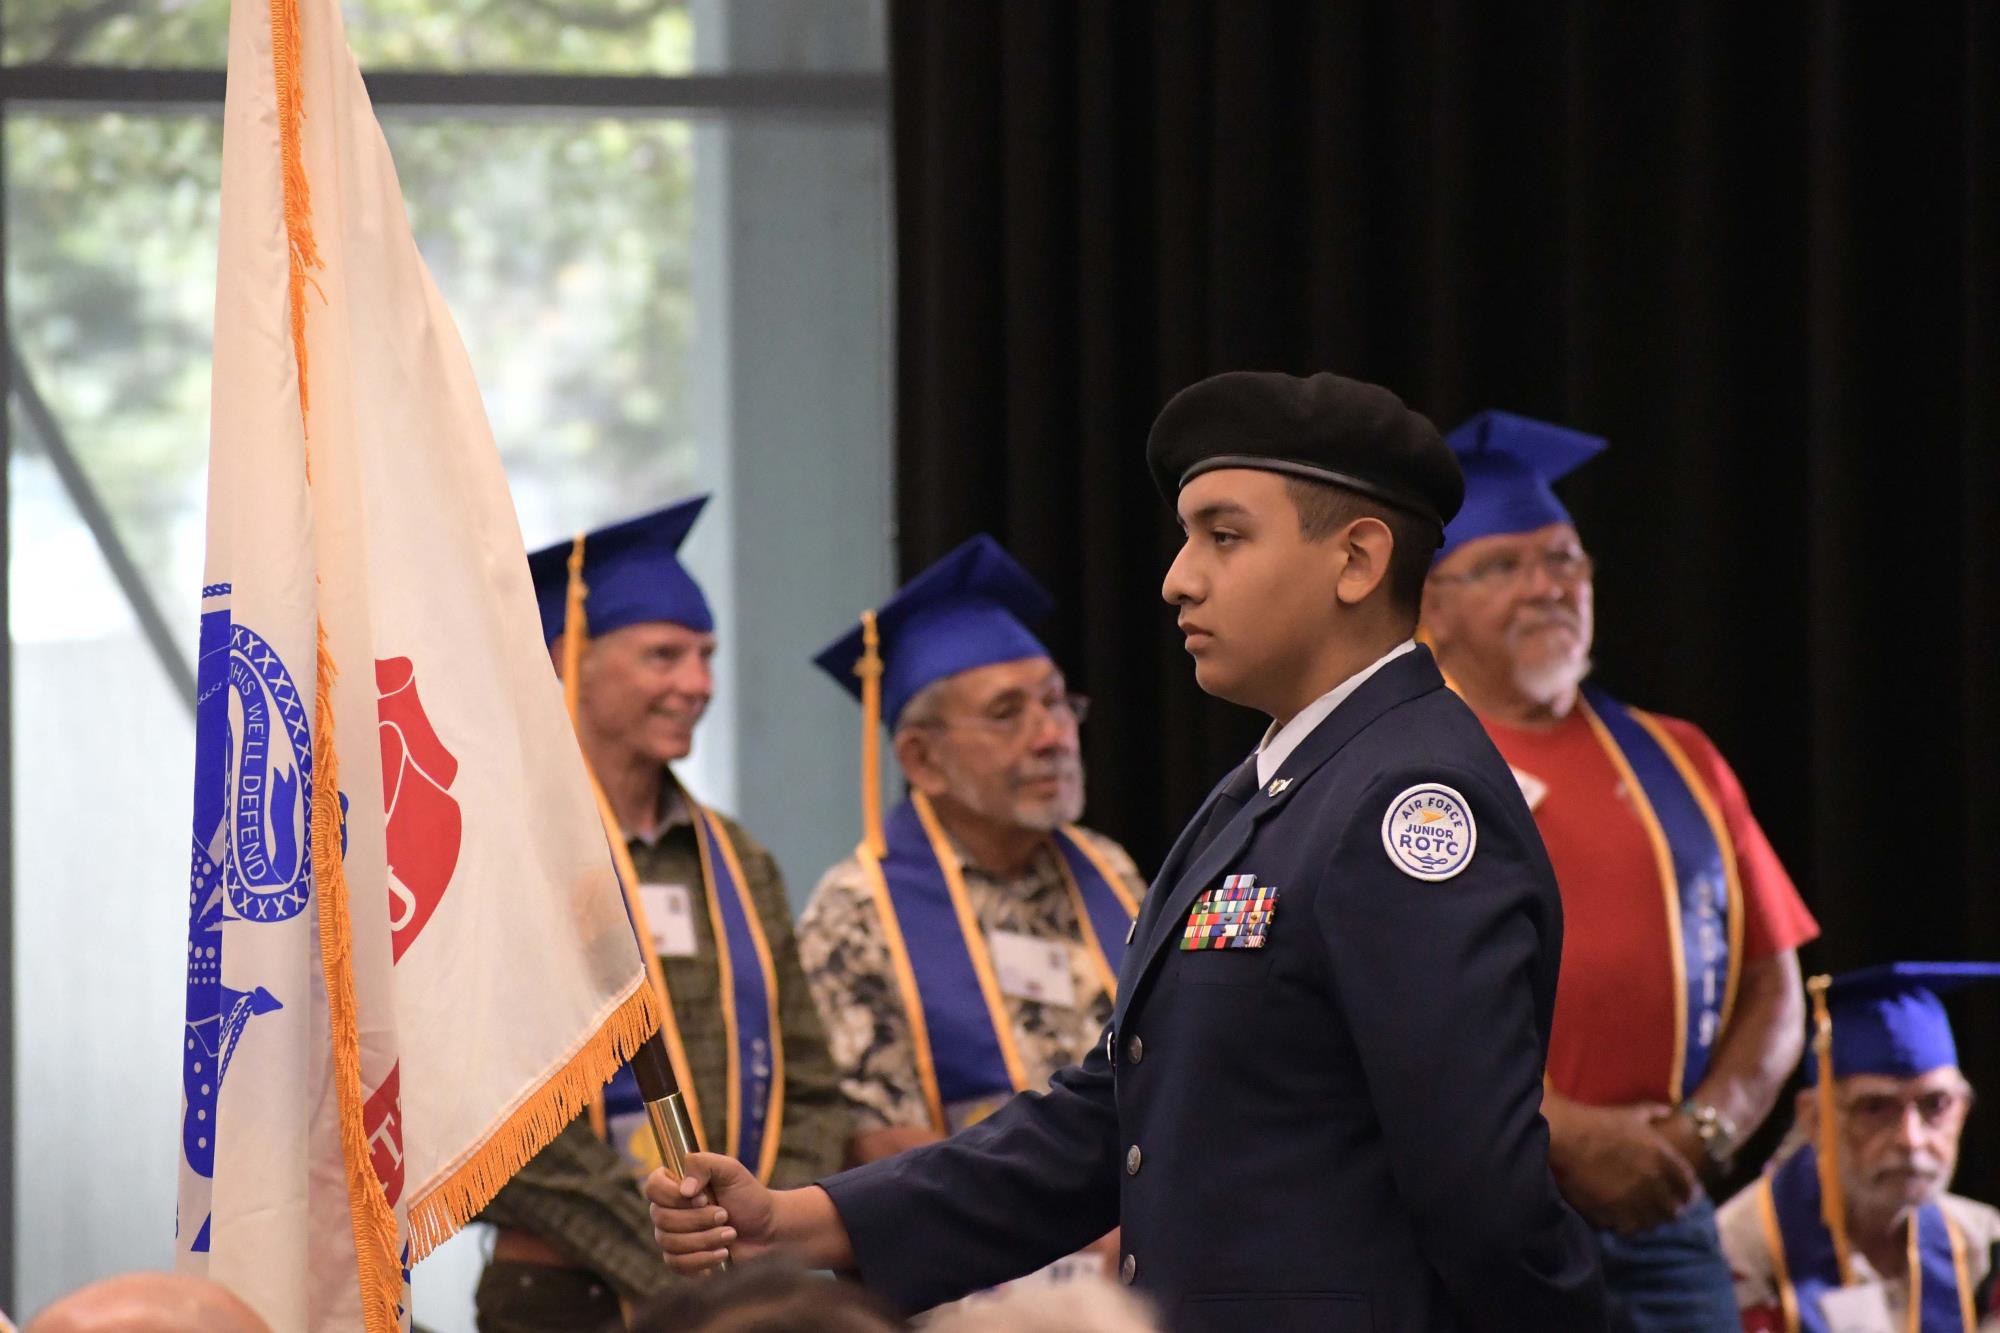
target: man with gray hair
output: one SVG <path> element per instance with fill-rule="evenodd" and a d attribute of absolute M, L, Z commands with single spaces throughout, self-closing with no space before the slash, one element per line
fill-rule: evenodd
<path fill-rule="evenodd" d="M 1094 1046 L 1109 1019 L 1128 930 L 1145 882 L 1117 843 L 1075 825 L 1085 801 L 1078 731 L 1087 707 L 1026 625 L 1051 611 L 1049 597 L 992 538 L 980 534 L 931 566 L 815 660 L 863 703 L 865 835 L 860 848 L 824 874 L 798 925 L 800 953 L 856 1123 L 850 1159 L 870 1161 L 931 1141 L 981 1119 L 1017 1092 L 1038 1087 Z M 874 814 L 873 729 L 886 722 L 910 793 L 884 820 Z"/>

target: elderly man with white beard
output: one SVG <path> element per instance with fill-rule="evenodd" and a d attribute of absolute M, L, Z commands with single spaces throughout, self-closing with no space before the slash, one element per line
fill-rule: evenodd
<path fill-rule="evenodd" d="M 1948 1191 L 1974 1095 L 1959 1067 L 1957 1044 L 1940 995 L 2000 978 L 2000 963 L 1900 961 L 1812 981 L 1814 1034 L 1793 1132 L 1768 1171 L 1719 1211 L 1719 1227 L 1735 1277 L 1745 1333 L 1836 1333 L 1844 1329 L 1890 1329 L 1932 1333 L 1993 1333 L 2000 1328 L 2000 1291 L 1994 1284 L 1995 1259 L 2000 1256 L 2000 1210 Z"/>
<path fill-rule="evenodd" d="M 1075 824 L 1085 804 L 1079 730 L 1088 708 L 1028 626 L 1053 610 L 1048 594 L 991 538 L 981 533 L 933 564 L 818 656 L 816 663 L 862 704 L 864 716 L 863 839 L 855 853 L 825 872 L 798 924 L 801 954 L 855 1120 L 849 1160 L 864 1163 L 937 1139 L 978 1121 L 1020 1091 L 1044 1088 L 1053 1072 L 1077 1061 L 1099 1040 L 1111 1015 L 1117 972 L 1145 882 L 1118 843 Z M 886 726 L 910 794 L 884 817 L 872 812 L 876 727 Z"/>
<path fill-rule="evenodd" d="M 1471 419 L 1448 437 L 1466 475 L 1466 502 L 1448 531 L 1425 588 L 1423 630 L 1448 681 L 1476 712 L 1522 788 L 1556 871 L 1566 927 L 1543 1106 L 1551 1131 L 1551 1164 L 1566 1199 L 1597 1228 L 1616 1330 L 1733 1330 L 1737 1320 L 1728 1267 L 1718 1248 L 1714 1208 L 1704 1188 L 1720 1178 L 1736 1149 L 1766 1117 L 1801 1051 L 1804 1001 L 1796 952 L 1818 929 L 1753 816 L 1738 780 L 1709 739 L 1690 723 L 1641 711 L 1588 684 L 1593 630 L 1592 562 L 1551 484 L 1602 450 L 1603 439 L 1494 410 Z"/>

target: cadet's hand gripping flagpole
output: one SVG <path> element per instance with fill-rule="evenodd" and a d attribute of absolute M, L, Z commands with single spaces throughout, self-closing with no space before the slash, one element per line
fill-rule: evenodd
<path fill-rule="evenodd" d="M 674 1021 L 664 976 L 650 943 L 651 935 L 638 889 L 639 880 L 617 818 L 585 756 L 585 767 L 604 827 L 640 952 L 661 1011 L 661 1027 L 634 1051 L 630 1061 L 662 1164 L 678 1178 L 686 1177 L 691 1155 L 702 1150 L 697 1124 L 692 1080 Z M 585 536 L 579 532 L 571 549 L 562 649 L 563 681 L 567 709 L 573 728 L 578 718 L 581 651 L 587 636 L 583 604 L 588 592 L 582 577 Z M 592 1127 L 603 1136 L 604 1111 L 601 1093 L 591 1104 Z M 727 1269 L 726 1257 L 717 1267 Z"/>

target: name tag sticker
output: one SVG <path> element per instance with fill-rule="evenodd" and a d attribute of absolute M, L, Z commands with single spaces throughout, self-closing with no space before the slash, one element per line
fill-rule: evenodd
<path fill-rule="evenodd" d="M 1516 782 L 1530 811 L 1534 811 L 1545 798 L 1550 790 L 1548 784 L 1535 776 L 1517 767 L 1510 766 L 1510 771 Z"/>
<path fill-rule="evenodd" d="M 697 955 L 697 940 L 693 920 L 693 894 L 685 884 L 640 884 L 641 901 L 656 954 L 670 958 L 687 958 Z"/>
<path fill-rule="evenodd" d="M 1877 1283 L 1837 1288 L 1826 1291 L 1820 1298 L 1821 1311 L 1829 1333 L 1897 1333 L 1884 1285 Z"/>
<path fill-rule="evenodd" d="M 1001 990 L 1007 996 L 1070 1008 L 1077 1006 L 1070 944 L 1066 941 L 1051 941 L 1013 932 L 995 931 L 989 934 L 988 942 Z"/>

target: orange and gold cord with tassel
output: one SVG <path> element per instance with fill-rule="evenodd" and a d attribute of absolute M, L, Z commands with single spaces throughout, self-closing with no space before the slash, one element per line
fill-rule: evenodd
<path fill-rule="evenodd" d="M 1834 1089 L 1833 1032 L 1828 1000 L 1831 978 L 1821 974 L 1806 983 L 1814 1014 L 1814 1047 L 1818 1076 L 1815 1092 L 1818 1126 L 1816 1160 L 1820 1186 L 1822 1219 L 1832 1238 L 1842 1284 L 1852 1284 L 1851 1250 L 1837 1154 L 1838 1129 Z"/>
<path fill-rule="evenodd" d="M 289 326 L 294 347 L 301 417 L 306 417 L 309 403 L 305 292 L 308 286 L 320 290 L 309 272 L 322 266 L 311 224 L 311 204 L 309 180 L 303 162 L 301 124 L 304 118 L 303 91 L 298 69 L 302 50 L 297 0 L 270 0 L 274 81 L 280 148 L 283 210 L 288 244 Z"/>
<path fill-rule="evenodd" d="M 337 674 L 323 623 L 319 626 L 313 745 L 314 781 L 311 817 L 311 855 L 321 957 L 329 1014 L 332 1063 L 364 1321 L 369 1333 L 387 1333 L 397 1327 L 402 1288 L 397 1221 L 376 1176 L 364 1121 L 358 1016 L 352 965 L 352 930 L 349 893 L 344 874 L 338 764 L 331 694 Z"/>
<path fill-rule="evenodd" d="M 323 621 L 318 621 L 313 746 L 314 779 L 310 849 L 322 970 L 327 994 L 332 1068 L 339 1108 L 340 1132 L 364 1324 L 373 1333 L 387 1333 L 397 1327 L 402 1288 L 397 1222 L 374 1171 L 364 1123 L 358 1016 L 352 966 L 352 922 L 343 862 L 338 757 L 334 737 L 332 690 L 337 674 Z M 299 74 L 303 49 L 297 0 L 269 0 L 274 87 L 278 121 L 284 221 L 287 235 L 289 315 L 303 434 L 309 402 L 305 291 L 313 282 L 308 271 L 322 266 L 312 231 L 309 184 L 302 150 L 303 90 Z"/>
<path fill-rule="evenodd" d="M 862 612 L 863 653 L 854 670 L 862 685 L 861 793 L 864 844 L 878 860 L 886 855 L 881 806 L 880 757 L 880 740 L 883 721 L 882 714 L 881 681 L 883 670 L 876 613 L 871 610 Z"/>
<path fill-rule="evenodd" d="M 677 1084 L 700 1142 L 702 1135 L 700 1109 L 688 1060 L 673 1012 L 666 980 L 651 941 L 652 937 L 639 890 L 639 877 L 617 817 L 585 754 L 582 759 L 633 924 L 641 956 L 658 1004 L 661 1032 Z M 574 731 L 580 717 L 580 672 L 583 647 L 588 638 L 585 602 L 589 592 L 583 576 L 586 534 L 576 535 L 568 558 L 564 624 L 561 653 L 565 705 Z M 601 1086 L 593 1091 L 588 1113 L 592 1131 L 601 1139 L 607 1138 L 607 1118 Z"/>

